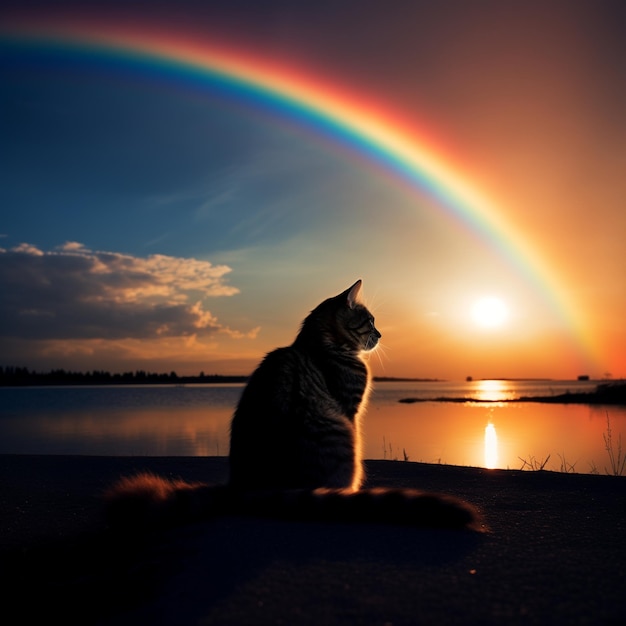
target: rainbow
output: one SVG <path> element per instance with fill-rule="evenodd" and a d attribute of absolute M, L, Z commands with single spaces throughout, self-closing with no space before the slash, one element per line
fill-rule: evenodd
<path fill-rule="evenodd" d="M 433 199 L 446 217 L 495 250 L 503 260 L 539 292 L 544 300 L 570 332 L 583 359 L 588 363 L 596 363 L 596 350 L 574 304 L 565 292 L 557 275 L 530 245 L 518 235 L 497 206 L 468 183 L 435 146 L 412 126 L 385 111 L 364 103 L 368 99 L 343 91 L 337 86 L 274 62 L 259 59 L 236 50 L 197 43 L 168 35 L 122 29 L 94 23 L 68 21 L 52 23 L 17 23 L 0 30 L 0 39 L 27 50 L 48 50 L 87 62 L 112 63 L 121 69 L 156 74 L 170 80 L 215 90 L 288 119 L 348 149 L 361 160 L 399 180 L 421 194 L 425 193 Z"/>

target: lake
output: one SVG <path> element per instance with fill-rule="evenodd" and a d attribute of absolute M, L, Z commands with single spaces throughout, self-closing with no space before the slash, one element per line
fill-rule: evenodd
<path fill-rule="evenodd" d="M 364 458 L 369 459 L 393 459 L 496 468 L 535 468 L 546 460 L 545 469 L 604 474 L 610 467 L 605 441 L 608 416 L 615 452 L 622 433 L 626 449 L 626 407 L 503 402 L 523 396 L 541 396 L 592 390 L 598 383 L 591 381 L 494 381 L 464 382 L 376 382 L 364 423 Z M 219 456 L 228 454 L 229 420 L 243 387 L 237 383 L 229 385 L 53 387 L 0 388 L 0 453 L 167 456 Z M 477 397 L 481 402 L 443 402 L 432 399 L 441 397 L 454 398 Z M 399 403 L 401 398 L 417 398 L 424 401 L 409 404 Z"/>

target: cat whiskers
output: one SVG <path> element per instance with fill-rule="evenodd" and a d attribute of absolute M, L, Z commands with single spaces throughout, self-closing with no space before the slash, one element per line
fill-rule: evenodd
<path fill-rule="evenodd" d="M 375 334 L 371 333 L 370 333 L 367 338 L 364 349 L 367 351 L 372 351 L 370 350 L 376 349 L 375 348 L 377 344 L 377 338 Z"/>
<path fill-rule="evenodd" d="M 386 353 L 389 348 L 387 346 L 383 346 L 380 339 L 373 349 L 369 350 L 365 353 L 368 360 L 371 354 L 376 354 L 376 356 L 383 371 L 385 368 L 382 358 L 383 355 L 388 362 L 390 360 Z"/>
<path fill-rule="evenodd" d="M 379 303 L 379 292 L 378 287 L 375 293 L 371 296 L 367 296 L 368 309 L 371 311 L 376 313 L 376 315 L 382 315 L 381 311 L 384 311 L 384 302 Z"/>

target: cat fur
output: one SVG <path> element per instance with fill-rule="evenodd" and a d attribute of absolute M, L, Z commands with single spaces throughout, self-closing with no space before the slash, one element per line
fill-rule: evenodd
<path fill-rule="evenodd" d="M 139 529 L 152 526 L 170 526 L 229 514 L 266 516 L 284 519 L 390 523 L 423 527 L 485 530 L 480 515 L 472 505 L 450 496 L 400 488 L 362 488 L 364 477 L 361 453 L 361 420 L 370 390 L 370 376 L 364 354 L 375 348 L 381 336 L 368 309 L 359 300 L 360 280 L 339 295 L 324 301 L 306 317 L 293 344 L 270 352 L 250 377 L 231 421 L 230 476 L 227 485 L 210 485 L 168 479 L 145 473 L 122 478 L 104 494 L 107 519 L 113 528 Z"/>

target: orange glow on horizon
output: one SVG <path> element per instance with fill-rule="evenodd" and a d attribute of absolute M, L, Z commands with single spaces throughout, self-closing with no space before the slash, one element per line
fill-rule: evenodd
<path fill-rule="evenodd" d="M 449 317 L 437 325 L 395 305 L 380 315 L 383 325 L 383 348 L 389 347 L 389 357 L 372 364 L 375 375 L 462 378 L 466 375 L 516 377 L 526 376 L 570 378 L 580 374 L 620 377 L 626 373 L 625 336 L 620 327 L 621 296 L 613 308 L 599 298 L 594 306 L 585 291 L 574 288 L 583 282 L 571 261 L 555 252 L 557 244 L 541 245 L 542 234 L 534 235 L 528 213 L 508 211 L 516 203 L 505 204 L 508 180 L 503 177 L 501 198 L 493 194 L 489 176 L 482 181 L 485 190 L 467 175 L 469 167 L 433 128 L 385 102 L 383 98 L 331 73 L 323 74 L 286 57 L 264 54 L 237 40 L 176 31 L 161 26 L 92 17 L 85 19 L 67 14 L 5 23 L 0 30 L 35 41 L 54 40 L 79 48 L 92 46 L 113 49 L 116 54 L 156 60 L 172 67 L 193 66 L 249 84 L 285 98 L 289 102 L 310 107 L 370 141 L 449 188 L 451 196 L 468 205 L 470 220 L 487 224 L 495 242 L 515 244 L 519 268 L 530 278 L 532 297 L 553 299 L 561 319 L 554 319 L 543 305 L 524 317 L 519 313 L 524 303 L 498 291 L 510 309 L 506 322 L 493 311 L 484 311 L 476 318 L 477 324 L 499 332 L 476 332 L 467 314 L 468 299 L 455 309 L 462 321 Z M 286 343 L 274 330 L 264 326 L 260 339 L 219 335 L 201 339 L 192 337 L 142 340 L 52 340 L 45 345 L 54 368 L 80 356 L 85 364 L 105 357 L 133 370 L 159 358 L 160 364 L 149 369 L 194 374 L 209 360 L 237 362 L 241 371 L 224 373 L 248 373 L 265 352 Z M 538 196 L 550 194 L 553 171 L 544 179 L 535 177 L 533 190 Z M 476 392 L 491 401 L 507 390 L 486 386 Z M 548 327 L 534 332 L 545 320 L 541 313 L 547 311 Z M 460 284 L 450 286 L 455 295 L 463 288 Z M 395 327 L 390 332 L 384 328 L 385 320 Z M 566 204 L 567 198 L 555 198 L 551 200 Z M 399 256 L 407 253 L 398 245 Z M 292 319 L 290 329 L 300 322 Z M 316 302 L 302 302 L 305 307 Z"/>
<path fill-rule="evenodd" d="M 22 36 L 53 40 L 88 47 L 98 46 L 152 59 L 159 59 L 166 64 L 183 64 L 205 69 L 272 93 L 297 107 L 311 109 L 367 141 L 445 191 L 452 207 L 441 212 L 455 224 L 477 228 L 481 237 L 493 246 L 508 242 L 500 251 L 507 250 L 518 272 L 523 273 L 561 318 L 571 334 L 572 343 L 576 343 L 595 360 L 596 347 L 584 325 L 580 307 L 573 301 L 564 281 L 555 268 L 542 259 L 537 249 L 522 237 L 503 211 L 488 196 L 463 177 L 463 169 L 445 149 L 439 138 L 433 141 L 432 132 L 417 125 L 413 113 L 410 117 L 373 99 L 349 90 L 340 81 L 318 76 L 274 58 L 264 58 L 246 51 L 245 46 L 220 43 L 213 45 L 152 27 L 126 25 L 111 21 L 68 17 L 51 19 L 28 19 L 14 22 L 11 27 Z"/>

